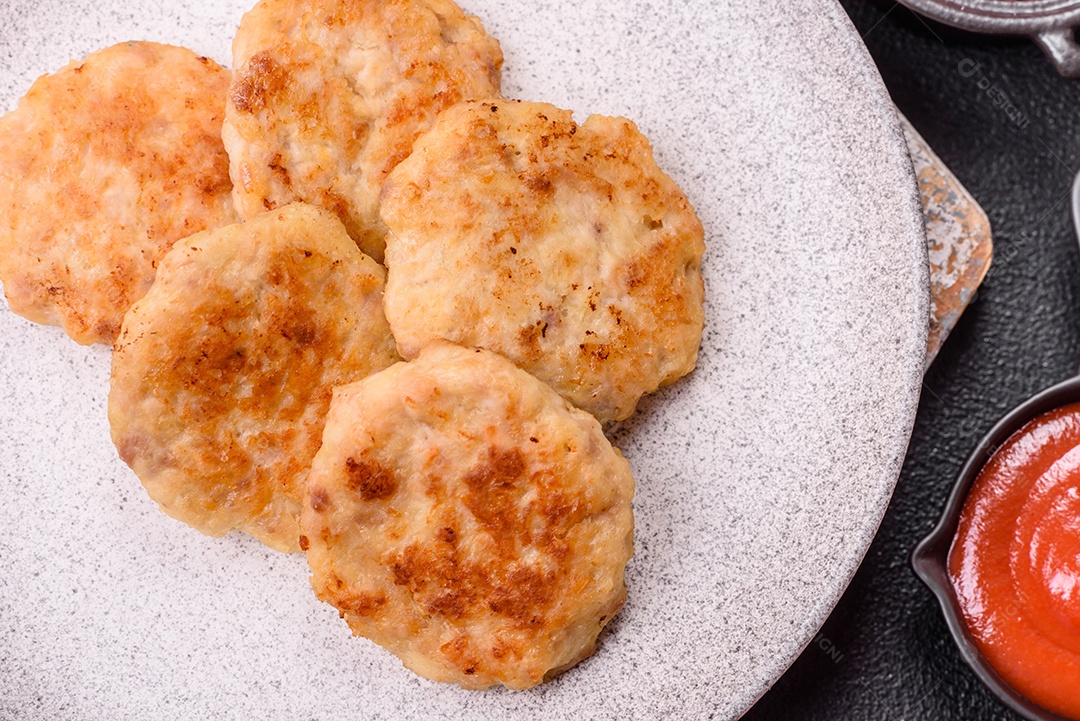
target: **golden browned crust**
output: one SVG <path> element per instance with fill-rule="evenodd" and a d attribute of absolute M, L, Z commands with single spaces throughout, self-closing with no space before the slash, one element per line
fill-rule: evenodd
<path fill-rule="evenodd" d="M 384 270 L 358 250 L 335 217 L 324 211 L 297 204 L 178 243 L 163 259 L 150 292 L 129 311 L 114 352 L 109 407 L 112 436 L 120 454 L 165 512 L 212 536 L 241 529 L 279 550 L 298 551 L 300 486 L 319 444 L 332 386 L 358 380 L 393 363 L 397 358 L 381 307 Z"/>
<path fill-rule="evenodd" d="M 144 42 L 128 42 L 104 49 L 36 81 L 14 111 L 0 118 L 0 279 L 12 310 L 36 322 L 60 325 L 77 343 L 114 342 L 126 310 L 148 290 L 158 262 L 176 240 L 234 221 L 227 158 L 220 138 L 229 73 L 212 61 L 186 49 Z"/>
<path fill-rule="evenodd" d="M 685 195 L 656 165 L 648 141 L 628 119 L 593 116 L 579 126 L 568 112 L 546 104 L 492 101 L 462 104 L 447 111 L 386 180 L 381 215 L 388 229 L 386 311 L 403 357 L 412 357 L 432 339 L 441 338 L 497 351 L 551 385 L 565 397 L 605 421 L 630 416 L 640 396 L 693 370 L 704 323 L 702 276 L 703 229 Z"/>
<path fill-rule="evenodd" d="M 436 341 L 410 363 L 400 363 L 365 380 L 335 390 L 321 448 L 312 465 L 301 523 L 316 595 L 338 608 L 355 633 L 371 639 L 398 655 L 409 668 L 428 678 L 480 689 L 499 683 L 517 689 L 531 687 L 591 654 L 600 630 L 625 600 L 624 567 L 632 553 L 632 479 L 628 464 L 605 438 L 596 419 L 572 407 L 542 383 L 493 353 Z"/>
<path fill-rule="evenodd" d="M 300 3 L 290 0 L 261 0 L 243 19 L 233 44 L 235 75 L 229 95 L 223 139 L 229 152 L 237 209 L 246 217 L 297 199 L 334 211 L 366 254 L 382 261 L 385 230 L 378 219 L 378 200 L 385 175 L 410 152 L 414 139 L 431 125 L 437 112 L 461 100 L 498 96 L 502 56 L 497 42 L 486 34 L 477 19 L 466 15 L 451 0 L 318 0 Z"/>

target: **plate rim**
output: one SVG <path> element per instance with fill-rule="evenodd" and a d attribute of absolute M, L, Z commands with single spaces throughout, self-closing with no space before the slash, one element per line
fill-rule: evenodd
<path fill-rule="evenodd" d="M 809 646 L 846 592 L 870 549 L 890 504 L 903 467 L 914 426 L 922 392 L 930 312 L 930 286 L 929 261 L 921 201 L 913 166 L 896 107 L 865 43 L 838 0 L 828 0 L 824 21 L 835 27 L 841 47 L 854 62 L 849 65 L 853 75 L 858 75 L 873 88 L 873 101 L 889 129 L 889 135 L 881 140 L 887 144 L 892 163 L 901 174 L 907 191 L 902 198 L 910 224 L 909 251 L 913 253 L 912 264 L 921 264 L 923 272 L 918 274 L 917 313 L 910 319 L 918 342 L 906 351 L 905 360 L 910 363 L 906 393 L 897 403 L 905 408 L 907 421 L 902 433 L 898 433 L 898 446 L 886 468 L 882 469 L 883 485 L 875 501 L 874 513 L 860 529 L 859 552 L 838 564 L 837 580 L 830 592 L 821 597 L 804 622 L 801 634 L 795 633 L 786 653 L 776 655 L 773 662 L 749 703 L 741 704 L 734 718 L 739 718 L 752 708 L 776 683 Z"/>

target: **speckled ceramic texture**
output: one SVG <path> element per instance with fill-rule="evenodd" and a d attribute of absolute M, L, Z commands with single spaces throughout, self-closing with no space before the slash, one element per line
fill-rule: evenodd
<path fill-rule="evenodd" d="M 691 377 L 644 401 L 637 416 L 614 431 L 638 478 L 636 554 L 628 570 L 630 601 L 605 634 L 595 656 L 553 682 L 528 692 L 468 692 L 419 679 L 381 648 L 350 636 L 337 614 L 310 593 L 303 557 L 278 555 L 245 538 L 209 539 L 161 514 L 111 448 L 105 414 L 109 352 L 76 346 L 58 331 L 0 313 L 0 719 L 452 719 L 735 718 L 768 688 L 813 636 L 843 591 L 877 528 L 900 468 L 917 403 L 927 336 L 927 256 L 912 171 L 891 104 L 865 50 L 837 4 L 815 0 L 628 2 L 467 0 L 466 4 L 504 44 L 506 93 L 590 112 L 629 115 L 653 139 L 659 163 L 687 190 L 707 229 L 708 324 L 698 369 Z M 0 8 L 0 101 L 9 110 L 35 77 L 100 47 L 128 38 L 184 43 L 223 62 L 245 3 L 184 0 L 161 10 L 150 0 L 17 0 Z"/>

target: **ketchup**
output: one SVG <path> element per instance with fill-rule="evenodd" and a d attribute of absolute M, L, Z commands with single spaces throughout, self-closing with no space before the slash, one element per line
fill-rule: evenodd
<path fill-rule="evenodd" d="M 982 655 L 1013 688 L 1039 706 L 1072 719 L 1080 720 L 1080 404 L 1071 404 L 1037 417 L 1009 438 L 986 463 L 968 494 L 950 553 L 948 570 L 969 630 Z"/>

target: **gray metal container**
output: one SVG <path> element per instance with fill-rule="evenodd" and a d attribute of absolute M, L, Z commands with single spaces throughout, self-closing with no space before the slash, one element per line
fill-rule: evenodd
<path fill-rule="evenodd" d="M 1080 47 L 1075 38 L 1074 28 L 1080 25 L 1080 0 L 899 0 L 906 6 L 934 20 L 965 30 L 984 33 L 1030 36 L 1044 51 L 1062 75 L 1072 78 L 1080 77 Z"/>

